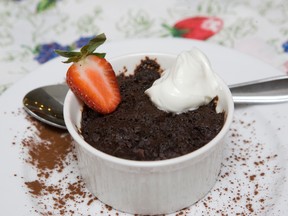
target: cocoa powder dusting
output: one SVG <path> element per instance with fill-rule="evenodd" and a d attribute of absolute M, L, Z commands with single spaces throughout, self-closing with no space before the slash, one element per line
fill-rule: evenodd
<path fill-rule="evenodd" d="M 27 116 L 26 119 L 32 124 L 27 129 L 26 133 L 28 134 L 22 141 L 23 153 L 27 155 L 24 158 L 25 163 L 31 166 L 36 172 L 35 180 L 29 181 L 25 181 L 24 184 L 31 197 L 36 204 L 37 208 L 30 210 L 41 215 L 86 215 L 85 213 L 81 213 L 76 209 L 82 205 L 89 207 L 98 199 L 87 190 L 84 183 L 78 173 L 77 166 L 77 159 L 71 137 L 66 131 L 45 125 Z M 73 169 L 69 171 L 69 166 L 71 169 L 71 165 Z"/>
<path fill-rule="evenodd" d="M 41 193 L 43 189 L 44 187 L 45 189 L 45 185 L 37 180 L 29 182 L 25 182 L 25 185 L 29 188 L 29 192 L 34 195 L 38 196 L 42 194 Z"/>
<path fill-rule="evenodd" d="M 224 158 L 219 176 L 215 186 L 207 196 L 190 209 L 192 213 L 196 212 L 202 215 L 237 215 L 241 216 L 260 215 L 268 215 L 273 209 L 275 200 L 275 191 L 271 192 L 271 184 L 273 178 L 278 178 L 283 182 L 287 181 L 278 177 L 281 176 L 281 169 L 277 161 L 280 156 L 275 153 L 275 149 L 272 150 L 268 148 L 269 144 L 262 141 L 258 128 L 261 128 L 255 120 L 246 120 L 251 118 L 248 113 L 244 113 L 239 117 L 235 116 L 229 134 L 229 141 L 227 141 L 227 146 L 224 152 Z M 202 211 L 193 211 L 191 210 L 202 209 Z M 281 196 L 279 193 L 276 197 Z"/>
<path fill-rule="evenodd" d="M 37 122 L 33 122 L 37 129 L 37 131 L 35 134 L 38 138 L 33 137 L 29 137 L 23 140 L 23 144 L 28 150 L 28 157 L 26 161 L 37 168 L 38 175 L 48 177 L 51 172 L 55 170 L 61 172 L 64 168 L 66 166 L 65 161 L 67 155 L 72 152 L 73 145 L 71 144 L 72 140 L 69 134 L 63 132 L 65 131 L 48 126 L 44 126 Z"/>

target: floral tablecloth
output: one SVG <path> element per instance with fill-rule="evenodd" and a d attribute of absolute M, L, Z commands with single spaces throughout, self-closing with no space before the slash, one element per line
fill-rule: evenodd
<path fill-rule="evenodd" d="M 37 73 L 41 66 L 57 56 L 53 50 L 58 49 L 72 50 L 79 48 L 94 36 L 104 32 L 108 41 L 119 41 L 135 38 L 156 38 L 179 37 L 189 40 L 195 39 L 230 48 L 256 57 L 276 68 L 284 74 L 288 74 L 288 0 L 135 0 L 0 0 L 0 97 L 5 99 L 11 95 L 20 103 L 15 94 L 10 94 L 6 90 L 33 71 Z M 90 215 L 107 215 L 122 215 L 107 205 L 100 205 L 95 197 L 89 195 L 77 173 L 75 156 L 72 151 L 71 142 L 63 133 L 49 129 L 25 117 L 25 126 L 23 123 L 23 110 L 10 110 L 9 105 L 1 114 L 0 128 L 1 178 L 0 191 L 3 197 L 0 216 L 5 211 L 18 210 L 23 215 L 61 215 L 83 215 L 87 212 L 98 210 Z M 269 106 L 264 106 L 263 110 L 239 110 L 230 133 L 231 142 L 226 151 L 228 155 L 224 160 L 217 187 L 203 200 L 198 202 L 196 207 L 176 213 L 176 215 L 226 215 L 286 215 L 287 203 L 287 137 L 285 133 L 287 129 L 287 115 L 283 114 L 287 107 L 281 107 L 268 112 Z M 27 203 L 19 203 L 16 199 L 22 200 L 21 186 L 29 196 Z M 46 169 L 46 161 L 55 163 L 51 169 Z M 45 162 L 43 171 L 38 164 L 39 158 Z M 37 172 L 37 177 L 30 177 L 30 168 Z M 48 150 L 46 141 L 53 141 Z M 21 173 L 18 169 L 18 162 L 21 162 Z M 267 119 L 258 118 L 268 114 Z M 83 214 L 77 213 L 80 208 Z M 62 163 L 67 167 L 64 171 Z M 53 158 L 52 151 L 57 157 Z M 31 132 L 37 136 L 30 136 Z M 15 160 L 17 163 L 8 163 Z M 36 83 L 40 81 L 34 78 Z M 0 101 L 0 107 L 4 107 Z"/>
<path fill-rule="evenodd" d="M 255 56 L 272 65 L 287 74 L 288 70 L 288 0 L 208 0 L 204 1 L 198 0 L 147 0 L 143 1 L 129 0 L 107 0 L 103 1 L 83 0 L 1 0 L 0 8 L 0 94 L 24 76 L 56 56 L 53 49 L 74 49 L 80 47 L 92 37 L 104 31 L 109 41 L 134 38 L 169 37 L 181 37 L 189 39 L 205 40 L 241 51 Z"/>

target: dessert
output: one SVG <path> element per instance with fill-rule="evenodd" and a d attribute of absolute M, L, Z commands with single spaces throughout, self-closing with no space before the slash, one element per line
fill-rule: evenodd
<path fill-rule="evenodd" d="M 85 141 L 97 149 L 106 153 L 120 158 L 143 161 L 160 160 L 174 158 L 194 151 L 202 147 L 216 136 L 221 129 L 224 123 L 224 112 L 218 113 L 216 111 L 217 96 L 208 99 L 208 104 L 201 104 L 198 109 L 180 114 L 176 114 L 172 112 L 166 112 L 159 109 L 155 106 L 145 92 L 160 76 L 162 70 L 156 59 L 150 59 L 147 57 L 140 62 L 134 72 L 134 76 L 127 76 L 123 73 L 117 77 L 122 97 L 122 100 L 116 111 L 107 115 L 100 114 L 85 106 L 82 113 L 81 132 Z"/>
<path fill-rule="evenodd" d="M 84 102 L 81 125 L 81 132 L 85 141 L 95 148 L 110 155 L 125 159 L 143 161 L 151 161 L 169 159 L 181 156 L 197 150 L 213 139 L 220 131 L 224 123 L 224 113 L 216 110 L 218 98 L 218 93 L 221 89 L 216 76 L 211 69 L 209 62 L 204 54 L 197 49 L 182 53 L 178 56 L 174 65 L 166 70 L 162 70 L 156 59 L 144 58 L 132 74 L 128 75 L 124 72 L 116 76 L 111 64 L 104 58 L 106 54 L 100 53 L 94 53 L 95 49 L 106 40 L 105 34 L 100 34 L 93 39 L 78 52 L 67 52 L 58 50 L 57 53 L 69 59 L 65 63 L 73 62 L 66 73 L 66 81 L 73 93 Z"/>
<path fill-rule="evenodd" d="M 222 159 L 222 153 L 225 146 L 225 137 L 229 130 L 232 120 L 234 108 L 231 93 L 225 83 L 217 75 L 217 80 L 220 85 L 216 113 L 224 113 L 225 117 L 225 121 L 220 132 L 209 142 L 203 147 L 198 150 L 180 157 L 166 160 L 144 161 L 127 160 L 119 157 L 115 157 L 98 150 L 85 141 L 81 133 L 81 124 L 83 112 L 83 102 L 73 92 L 69 90 L 64 103 L 64 117 L 65 123 L 69 132 L 73 138 L 77 155 L 79 170 L 87 187 L 99 200 L 115 209 L 132 214 L 151 215 L 166 214 L 174 212 L 189 206 L 205 196 L 215 183 L 220 171 Z M 110 60 L 114 70 L 117 72 L 126 70 L 125 74 L 134 71 L 136 65 L 147 56 L 153 61 L 155 60 L 162 66 L 156 71 L 161 71 L 161 67 L 166 68 L 171 68 L 171 63 L 175 62 L 175 56 L 167 54 L 157 54 L 153 55 L 145 53 L 121 56 Z M 175 116 L 181 116 L 187 112 L 179 114 L 160 110 L 152 102 L 147 93 L 142 92 L 142 97 L 146 96 L 146 101 L 155 111 L 167 114 L 169 118 Z M 118 112 L 125 100 L 123 93 L 120 102 L 115 111 L 108 114 L 98 114 L 106 117 Z M 159 127 L 163 124 L 156 119 L 154 123 Z M 181 138 L 181 135 L 172 133 L 171 136 Z M 136 133 L 142 133 L 139 128 L 134 127 Z M 146 138 L 141 134 L 139 143 Z M 141 104 L 140 98 L 133 98 L 137 101 Z M 143 155 L 141 148 L 138 154 Z M 97 136 L 90 134 L 96 140 Z M 121 93 L 123 88 L 119 85 Z M 105 131 L 107 136 L 111 135 Z M 153 117 L 148 119 L 153 121 Z M 115 122 L 110 122 L 111 126 Z M 120 138 L 124 134 L 120 133 Z M 126 143 L 130 146 L 130 141 Z M 195 111 L 186 111 L 189 113 Z M 121 124 L 119 128 L 124 127 Z"/>

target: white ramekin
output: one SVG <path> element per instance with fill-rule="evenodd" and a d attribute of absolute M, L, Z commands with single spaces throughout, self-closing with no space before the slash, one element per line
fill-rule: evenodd
<path fill-rule="evenodd" d="M 219 78 L 219 82 L 222 86 L 222 90 L 219 96 L 218 110 L 224 110 L 226 114 L 226 119 L 223 128 L 216 137 L 203 147 L 191 153 L 177 158 L 159 161 L 133 161 L 114 157 L 99 151 L 86 143 L 79 132 L 80 128 L 81 115 L 83 104 L 70 90 L 67 94 L 64 105 L 64 117 L 67 128 L 74 140 L 78 157 L 79 169 L 88 189 L 100 200 L 118 210 L 135 214 L 162 214 L 175 212 L 191 205 L 206 195 L 211 189 L 215 183 L 219 173 L 221 165 L 223 149 L 225 145 L 225 138 L 231 124 L 234 110 L 234 105 L 230 91 L 227 85 Z M 132 72 L 140 61 L 147 56 L 151 58 L 156 58 L 163 69 L 168 68 L 172 64 L 176 57 L 176 55 L 156 53 L 141 53 L 139 54 L 133 54 L 115 58 L 108 61 L 110 61 L 116 73 L 124 69 Z"/>

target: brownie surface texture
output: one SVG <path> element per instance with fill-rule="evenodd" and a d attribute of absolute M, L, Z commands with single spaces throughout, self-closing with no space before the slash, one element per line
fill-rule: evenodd
<path fill-rule="evenodd" d="M 200 148 L 206 144 L 218 134 L 224 123 L 224 112 L 218 114 L 215 110 L 217 101 L 217 97 L 207 105 L 200 107 L 196 110 L 180 114 L 167 113 L 158 109 L 144 92 L 147 89 L 152 85 L 155 80 L 159 78 L 162 70 L 156 59 L 150 59 L 146 56 L 139 64 L 136 68 L 133 76 L 126 76 L 122 73 L 118 77 L 122 100 L 116 111 L 107 115 L 103 115 L 96 112 L 85 106 L 83 107 L 81 126 L 81 133 L 86 141 L 95 148 L 110 155 L 125 159 L 141 161 L 149 161 L 169 159 L 184 155 Z"/>

